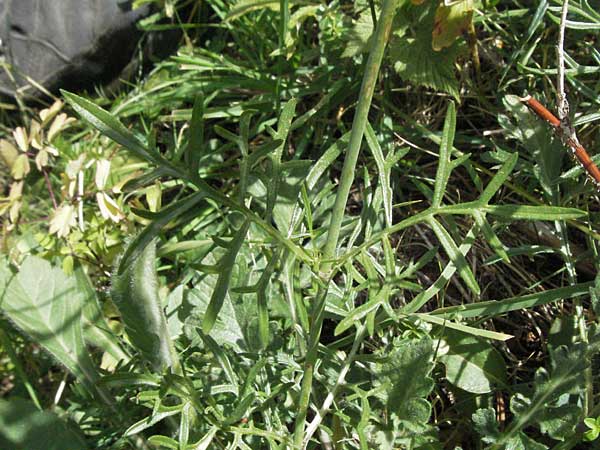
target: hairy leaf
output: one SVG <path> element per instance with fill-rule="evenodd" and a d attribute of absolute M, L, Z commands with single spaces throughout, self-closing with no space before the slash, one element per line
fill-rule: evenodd
<path fill-rule="evenodd" d="M 54 267 L 47 261 L 31 255 L 23 262 L 18 273 L 13 273 L 5 260 L 0 261 L 0 306 L 5 315 L 19 328 L 51 354 L 94 393 L 98 376 L 97 370 L 84 345 L 82 326 L 82 311 L 84 307 L 85 295 L 79 288 L 77 280 L 74 276 L 67 276 L 60 268 Z"/>
<path fill-rule="evenodd" d="M 179 363 L 168 332 L 165 314 L 158 296 L 158 283 L 156 269 L 156 242 L 152 241 L 144 249 L 136 259 L 132 261 L 121 273 L 114 273 L 111 294 L 113 301 L 119 310 L 126 330 L 131 342 L 141 353 L 146 360 L 152 363 L 155 370 L 160 371 L 168 367 L 178 371 Z"/>
<path fill-rule="evenodd" d="M 468 392 L 479 394 L 491 392 L 494 386 L 502 387 L 506 382 L 506 369 L 504 361 L 499 353 L 489 342 L 448 329 L 444 333 L 443 340 L 446 352 L 438 358 L 446 367 L 446 377 L 450 383 Z"/>
<path fill-rule="evenodd" d="M 432 32 L 434 21 L 435 5 L 431 2 L 427 4 L 416 7 L 405 4 L 400 10 L 402 21 L 408 24 L 408 34 L 396 37 L 390 42 L 390 55 L 394 64 L 394 68 L 401 78 L 408 82 L 449 93 L 458 101 L 459 97 L 458 82 L 456 78 L 454 65 L 456 58 L 460 55 L 460 50 L 456 43 L 447 48 L 437 51 L 433 49 Z M 416 30 L 411 35 L 410 30 Z"/>

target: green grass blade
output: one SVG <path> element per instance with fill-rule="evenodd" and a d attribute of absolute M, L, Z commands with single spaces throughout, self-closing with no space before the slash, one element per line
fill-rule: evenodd
<path fill-rule="evenodd" d="M 297 100 L 293 97 L 284 105 L 278 121 L 278 125 L 275 139 L 282 142 L 274 151 L 271 155 L 271 165 L 269 185 L 267 187 L 267 213 L 266 211 L 267 222 L 271 218 L 277 197 L 280 192 L 282 180 L 282 171 L 281 162 L 283 153 L 291 127 L 292 120 L 295 114 Z"/>
<path fill-rule="evenodd" d="M 192 117 L 190 123 L 188 143 L 185 154 L 185 160 L 188 167 L 190 167 L 190 172 L 193 178 L 198 177 L 199 164 L 204 152 L 204 126 L 203 122 L 204 106 L 204 97 L 202 94 L 198 94 L 195 99 L 192 111 Z"/>
<path fill-rule="evenodd" d="M 485 217 L 485 215 L 478 210 L 475 210 L 473 214 L 477 225 L 482 232 L 486 240 L 490 246 L 501 259 L 506 263 L 510 263 L 509 257 L 502 243 L 492 228 L 492 227 Z"/>
<path fill-rule="evenodd" d="M 587 282 L 578 284 L 574 286 L 563 287 L 536 293 L 499 300 L 495 300 L 442 308 L 433 311 L 432 314 L 441 315 L 448 317 L 458 314 L 462 317 L 468 318 L 473 317 L 482 318 L 495 317 L 513 311 L 525 309 L 547 304 L 566 299 L 588 294 L 590 288 L 594 286 L 594 282 Z"/>
<path fill-rule="evenodd" d="M 350 131 L 341 137 L 323 153 L 323 154 L 313 165 L 306 179 L 306 183 L 310 191 L 315 187 L 317 182 L 325 172 L 333 163 L 346 147 L 348 144 L 350 136 Z"/>
<path fill-rule="evenodd" d="M 237 3 L 234 8 L 230 10 L 225 18 L 225 22 L 232 21 L 240 17 L 253 11 L 260 10 L 268 8 L 273 9 L 279 7 L 279 0 L 254 0 L 252 1 L 242 1 Z"/>
<path fill-rule="evenodd" d="M 439 159 L 434 188 L 434 192 L 432 202 L 432 207 L 436 208 L 440 206 L 450 174 L 451 169 L 450 164 L 450 156 L 453 145 L 456 123 L 456 111 L 454 102 L 450 101 L 447 110 L 444 126 L 439 152 Z"/>
<path fill-rule="evenodd" d="M 492 214 L 516 220 L 543 220 L 547 221 L 576 219 L 587 216 L 587 212 L 574 208 L 551 206 L 512 205 L 490 205 L 482 207 L 482 211 Z"/>
<path fill-rule="evenodd" d="M 250 223 L 247 219 L 237 232 L 229 247 L 228 251 L 219 263 L 222 270 L 219 276 L 204 317 L 202 324 L 202 330 L 207 336 L 212 329 L 216 321 L 228 291 L 232 273 L 237 255 L 245 240 L 249 227 Z"/>
<path fill-rule="evenodd" d="M 435 296 L 438 292 L 444 288 L 456 271 L 456 266 L 453 264 L 448 264 L 444 269 L 436 281 L 424 291 L 419 294 L 409 303 L 402 308 L 402 312 L 407 313 L 415 312 L 423 306 L 428 301 Z M 459 250 L 462 255 L 466 255 L 470 250 L 475 240 L 476 227 L 472 227 L 468 232 L 462 244 L 460 245 Z"/>
<path fill-rule="evenodd" d="M 168 170 L 169 174 L 176 177 L 185 178 L 185 174 L 183 172 L 161 156 L 150 151 L 144 143 L 142 142 L 117 119 L 107 111 L 88 100 L 84 98 L 63 90 L 60 91 L 80 117 L 103 134 L 115 141 L 140 158 L 166 170 Z"/>
<path fill-rule="evenodd" d="M 471 270 L 465 257 L 461 252 L 456 244 L 448 232 L 437 220 L 432 217 L 428 221 L 433 230 L 445 251 L 452 262 L 456 267 L 461 277 L 465 283 L 476 295 L 480 295 L 480 288 Z"/>
<path fill-rule="evenodd" d="M 384 285 L 384 287 L 370 300 L 354 309 L 347 314 L 342 321 L 339 322 L 334 331 L 335 336 L 338 336 L 351 327 L 360 323 L 359 321 L 370 313 L 376 311 L 384 301 L 388 300 L 389 293 L 390 289 L 390 285 Z"/>
<path fill-rule="evenodd" d="M 484 191 L 480 197 L 478 201 L 482 205 L 487 205 L 494 195 L 500 188 L 506 180 L 514 168 L 518 160 L 518 153 L 513 153 L 505 162 L 499 171 L 495 175 L 486 187 Z"/>
<path fill-rule="evenodd" d="M 257 290 L 258 327 L 259 331 L 259 336 L 262 348 L 266 348 L 269 342 L 269 314 L 267 302 L 267 291 L 269 283 L 280 257 L 282 250 L 278 249 L 274 255 L 272 256 L 262 274 L 258 283 Z"/>
<path fill-rule="evenodd" d="M 117 273 L 121 275 L 133 261 L 139 257 L 146 247 L 160 232 L 163 227 L 173 220 L 179 218 L 183 214 L 192 208 L 205 198 L 204 192 L 199 191 L 165 208 L 153 216 L 152 222 L 136 237 L 126 249 L 119 264 Z"/>
<path fill-rule="evenodd" d="M 392 226 L 392 191 L 389 176 L 389 169 L 387 169 L 384 155 L 375 133 L 369 122 L 366 122 L 365 136 L 368 146 L 372 153 L 376 163 L 379 177 L 379 182 L 382 192 L 386 226 Z"/>
<path fill-rule="evenodd" d="M 488 330 L 476 328 L 448 320 L 447 319 L 429 314 L 418 313 L 410 314 L 410 317 L 414 317 L 424 321 L 455 330 L 467 334 L 488 339 L 492 339 L 496 340 L 505 341 L 512 338 L 513 336 L 503 333 L 495 332 Z"/>

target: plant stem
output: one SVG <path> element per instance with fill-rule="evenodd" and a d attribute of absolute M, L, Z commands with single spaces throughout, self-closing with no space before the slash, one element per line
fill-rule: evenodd
<path fill-rule="evenodd" d="M 344 382 L 345 378 L 351 367 L 362 342 L 366 335 L 367 327 L 363 322 L 357 329 L 354 342 L 350 352 L 347 356 L 338 376 L 337 381 L 328 394 L 319 410 L 307 429 L 304 441 L 304 446 L 306 446 L 311 437 L 317 430 L 320 424 L 330 409 L 338 389 Z"/>
<path fill-rule="evenodd" d="M 326 242 L 322 256 L 326 260 L 323 268 L 325 273 L 330 270 L 337 246 L 342 223 L 348 198 L 353 181 L 356 164 L 359 154 L 371 104 L 374 90 L 377 81 L 383 55 L 391 27 L 397 2 L 396 0 L 385 0 L 375 32 L 360 91 L 359 98 L 353 121 L 351 134 L 333 209 Z"/>
<path fill-rule="evenodd" d="M 323 252 L 324 263 L 321 272 L 324 278 L 329 279 L 333 261 L 335 255 L 343 219 L 349 194 L 354 178 L 354 174 L 371 105 L 374 91 L 387 41 L 391 31 L 397 0 L 384 0 L 383 5 L 372 40 L 372 45 L 362 82 L 358 102 L 353 121 L 352 130 L 333 209 L 326 242 Z M 305 423 L 308 411 L 315 363 L 317 362 L 318 346 L 322 327 L 328 288 L 324 286 L 316 297 L 312 316 L 312 322 L 310 327 L 308 349 L 306 356 L 299 403 L 294 432 L 294 449 L 303 449 Z"/>

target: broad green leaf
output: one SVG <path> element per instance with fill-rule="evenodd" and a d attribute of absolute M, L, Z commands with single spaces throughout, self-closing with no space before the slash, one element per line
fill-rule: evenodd
<path fill-rule="evenodd" d="M 72 423 L 67 423 L 50 411 L 39 411 L 34 404 L 18 397 L 11 396 L 10 400 L 0 399 L 0 447 L 4 449 L 25 450 L 64 450 L 67 446 L 69 450 L 85 450 L 89 448 L 80 430 Z"/>
<path fill-rule="evenodd" d="M 472 22 L 473 12 L 473 0 L 458 0 L 450 3 L 440 2 L 435 14 L 434 25 L 432 32 L 432 48 L 436 51 L 451 46 L 458 37 L 468 32 Z"/>
<path fill-rule="evenodd" d="M 547 407 L 538 420 L 541 432 L 556 440 L 562 441 L 574 434 L 575 428 L 579 423 L 582 411 L 580 406 L 572 404 L 564 404 L 562 405 Z"/>
<path fill-rule="evenodd" d="M 215 324 L 218 315 L 222 307 L 229 288 L 232 272 L 237 255 L 246 238 L 249 227 L 249 221 L 245 221 L 236 234 L 225 256 L 220 260 L 219 265 L 222 273 L 220 273 L 204 317 L 202 326 L 204 334 L 209 334 Z"/>
<path fill-rule="evenodd" d="M 276 224 L 278 229 L 287 236 L 294 223 L 294 214 L 298 205 L 298 199 L 303 183 L 305 180 L 311 164 L 310 161 L 298 161 L 299 164 L 292 165 L 287 163 L 281 164 L 282 176 L 278 186 L 278 191 L 277 200 L 275 203 L 273 211 L 273 219 Z M 272 187 L 267 188 L 272 190 Z"/>
<path fill-rule="evenodd" d="M 439 207 L 443 198 L 451 171 L 450 160 L 451 152 L 453 145 L 456 123 L 456 117 L 455 104 L 451 101 L 448 106 L 440 145 L 437 171 L 435 180 L 434 193 L 432 201 L 432 207 L 435 208 Z"/>
<path fill-rule="evenodd" d="M 564 346 L 560 347 L 554 351 L 549 372 L 544 368 L 539 368 L 535 375 L 534 392 L 527 396 L 520 393 L 513 395 L 510 402 L 510 408 L 514 418 L 506 430 L 495 444 L 494 448 L 502 448 L 519 435 L 525 428 L 536 424 L 543 425 L 545 430 L 557 436 L 563 436 L 571 430 L 579 421 L 580 414 L 573 414 L 573 411 L 563 411 L 564 417 L 557 418 L 558 411 L 553 409 L 562 405 L 561 399 L 566 394 L 577 395 L 583 393 L 585 386 L 584 372 L 587 366 L 587 360 L 590 354 L 597 352 L 598 344 L 593 345 L 578 343 L 568 348 Z M 568 418 L 575 419 L 570 422 Z"/>
<path fill-rule="evenodd" d="M 166 310 L 167 324 L 170 337 L 174 340 L 177 338 L 183 333 L 184 323 L 191 311 L 191 306 L 187 300 L 188 292 L 184 285 L 180 285 L 168 294 Z"/>
<path fill-rule="evenodd" d="M 494 443 L 500 438 L 500 432 L 498 423 L 496 419 L 496 411 L 492 408 L 486 408 L 484 409 L 478 409 L 472 416 L 472 421 L 477 432 L 481 437 L 482 441 L 489 444 Z"/>
<path fill-rule="evenodd" d="M 402 38 L 401 40 L 393 41 L 390 48 L 391 56 L 394 61 L 394 69 L 403 80 L 437 90 L 445 92 L 453 96 L 455 100 L 459 101 L 459 93 L 458 84 L 454 70 L 454 61 L 459 52 L 449 49 L 445 49 L 438 53 L 432 50 L 431 43 L 417 38 Z"/>
<path fill-rule="evenodd" d="M 439 51 L 434 51 L 432 32 L 434 24 L 435 9 L 437 2 L 430 2 L 418 8 L 408 7 L 408 2 L 401 6 L 399 15 L 407 34 L 402 34 L 403 30 L 399 28 L 390 44 L 390 57 L 399 76 L 405 81 L 449 93 L 459 102 L 459 87 L 455 72 L 455 62 L 460 54 L 460 50 L 456 43 Z"/>
<path fill-rule="evenodd" d="M 0 307 L 5 315 L 19 328 L 52 355 L 92 392 L 96 391 L 96 383 L 98 379 L 97 369 L 85 348 L 82 329 L 82 311 L 85 306 L 85 295 L 79 288 L 75 276 L 67 277 L 60 268 L 54 267 L 47 261 L 31 255 L 23 262 L 18 273 L 13 274 L 6 261 L 0 261 Z"/>
<path fill-rule="evenodd" d="M 474 294 L 479 295 L 480 293 L 480 288 L 464 256 L 450 235 L 442 225 L 438 221 L 431 217 L 427 222 L 429 223 L 443 248 L 454 265 L 467 286 L 471 289 Z"/>
<path fill-rule="evenodd" d="M 374 30 L 372 14 L 367 8 L 360 15 L 352 27 L 346 34 L 347 44 L 341 56 L 344 57 L 352 57 L 369 50 L 372 35 Z"/>
<path fill-rule="evenodd" d="M 166 318 L 158 294 L 158 280 L 156 270 L 156 242 L 154 241 L 145 247 L 141 253 L 120 273 L 114 273 L 111 294 L 112 299 L 119 310 L 127 333 L 132 344 L 139 351 L 145 359 L 151 363 L 156 371 L 161 372 L 166 368 L 170 368 L 175 371 L 179 371 L 179 362 L 167 329 Z"/>
<path fill-rule="evenodd" d="M 506 365 L 501 355 L 489 342 L 451 330 L 445 330 L 441 345 L 444 353 L 437 358 L 443 363 L 446 369 L 446 377 L 450 383 L 468 392 L 476 394 L 490 393 L 494 387 L 503 387 L 506 383 Z"/>
<path fill-rule="evenodd" d="M 482 208 L 482 211 L 495 215 L 506 217 L 516 220 L 546 220 L 550 221 L 559 220 L 566 220 L 575 219 L 587 216 L 586 212 L 578 209 L 565 207 L 549 206 L 512 205 L 489 205 Z"/>
<path fill-rule="evenodd" d="M 522 143 L 524 148 L 531 153 L 534 164 L 534 172 L 546 194 L 551 195 L 556 189 L 556 184 L 559 179 L 563 158 L 566 153 L 560 140 L 555 139 L 551 128 L 528 109 L 518 97 L 513 95 L 506 95 L 502 101 L 512 117 L 512 121 L 499 121 L 512 135 Z"/>
<path fill-rule="evenodd" d="M 382 391 L 389 411 L 401 420 L 421 426 L 428 422 L 431 411 L 431 406 L 427 399 L 434 385 L 433 380 L 429 377 L 433 366 L 433 348 L 431 338 L 418 339 L 399 339 L 394 342 L 383 363 L 377 365 L 375 372 L 378 380 L 386 389 Z"/>
<path fill-rule="evenodd" d="M 237 352 L 247 351 L 248 349 L 243 329 L 244 323 L 240 321 L 239 315 L 235 308 L 230 296 L 228 292 L 225 298 L 221 311 L 221 316 L 227 319 L 221 320 L 217 320 L 210 333 L 210 337 L 220 346 L 229 346 Z M 193 308 L 189 316 L 184 325 L 184 330 L 186 335 L 190 340 L 197 336 L 196 328 L 198 327 L 196 316 L 203 317 L 210 302 L 211 294 L 216 283 L 215 276 L 209 275 L 191 289 L 188 294 L 189 303 Z"/>

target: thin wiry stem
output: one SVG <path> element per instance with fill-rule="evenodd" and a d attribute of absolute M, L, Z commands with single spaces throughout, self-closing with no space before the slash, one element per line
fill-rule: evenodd
<path fill-rule="evenodd" d="M 557 47 L 558 70 L 557 75 L 557 102 L 558 118 L 563 122 L 568 119 L 569 105 L 566 97 L 564 80 L 565 78 L 565 69 L 564 46 L 567 12 L 568 14 L 568 0 L 563 0 L 560 25 L 559 28 L 559 37 Z"/>
<path fill-rule="evenodd" d="M 351 367 L 354 361 L 355 357 L 366 334 L 366 324 L 361 324 L 356 333 L 354 342 L 350 352 L 346 358 L 335 384 L 325 399 L 321 407 L 307 428 L 304 440 L 304 447 L 305 449 L 310 439 L 317 429 L 329 411 L 334 400 L 338 389 L 344 382 L 345 378 Z"/>
<path fill-rule="evenodd" d="M 568 8 L 568 0 L 563 0 L 557 48 L 558 69 L 557 74 L 557 111 L 561 129 L 568 139 L 575 144 L 574 151 L 577 157 L 581 160 L 577 152 L 577 147 L 581 147 L 578 140 L 575 130 L 570 122 L 569 115 L 569 105 L 565 91 L 565 66 L 564 45 Z M 584 372 L 584 376 L 587 388 L 583 400 L 583 411 L 584 417 L 593 405 L 593 387 L 591 370 L 588 366 Z M 587 330 L 585 318 L 585 312 L 580 300 L 575 300 L 575 314 L 581 338 L 583 342 L 588 342 Z M 573 282 L 575 278 L 574 268 L 572 262 L 570 248 L 565 229 L 565 224 L 561 227 L 562 235 L 562 240 L 571 282 Z M 597 175 L 593 180 L 597 181 Z M 586 167 L 589 173 L 590 170 Z"/>

